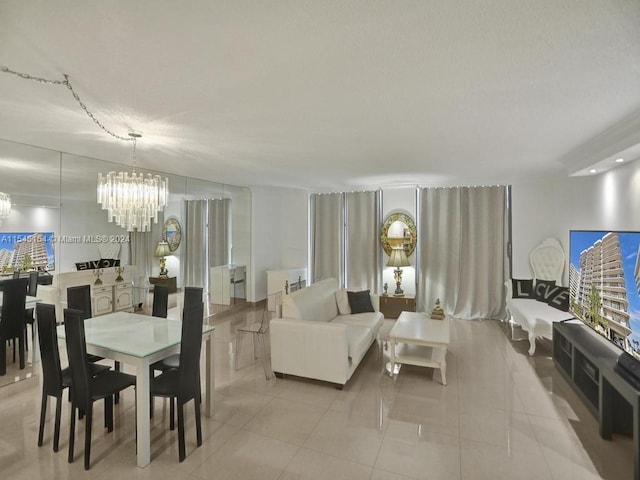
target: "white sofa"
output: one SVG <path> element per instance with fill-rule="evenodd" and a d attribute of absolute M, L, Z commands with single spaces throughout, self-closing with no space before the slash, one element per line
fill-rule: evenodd
<path fill-rule="evenodd" d="M 506 309 L 512 321 L 528 333 L 530 347 L 528 351 L 529 355 L 534 355 L 536 346 L 535 340 L 538 336 L 552 340 L 552 323 L 574 318 L 572 313 L 559 310 L 535 299 L 521 298 L 513 298 L 512 280 L 508 279 L 505 283 L 507 289 L 506 300 Z M 564 251 L 560 243 L 556 239 L 548 238 L 530 252 L 530 263 L 533 273 L 533 280 L 555 280 L 557 285 L 561 284 L 565 261 Z"/>
<path fill-rule="evenodd" d="M 373 293 L 370 296 L 374 312 L 350 314 L 340 314 L 337 301 L 341 301 L 340 311 L 348 311 L 348 300 L 345 308 L 346 292 L 338 289 L 337 279 L 326 279 L 283 297 L 282 310 L 282 318 L 272 319 L 270 323 L 271 355 L 272 368 L 277 377 L 281 377 L 285 374 L 316 379 L 335 383 L 337 388 L 342 388 L 350 378 L 360 362 L 375 340 L 381 349 L 379 332 L 384 320 L 383 314 L 379 310 L 379 297 Z"/>

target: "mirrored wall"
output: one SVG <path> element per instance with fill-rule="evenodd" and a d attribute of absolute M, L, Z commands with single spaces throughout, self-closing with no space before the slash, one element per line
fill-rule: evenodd
<path fill-rule="evenodd" d="M 229 185 L 154 171 L 168 178 L 170 192 L 168 205 L 150 232 L 131 234 L 107 220 L 107 212 L 97 203 L 96 191 L 98 172 L 129 170 L 127 166 L 17 143 L 0 139 L 0 191 L 10 195 L 12 207 L 8 216 L 0 219 L 0 261 L 4 267 L 0 279 L 9 277 L 16 266 L 11 260 L 14 249 L 13 241 L 18 233 L 52 233 L 53 241 L 47 247 L 47 269 L 54 279 L 51 285 L 39 285 L 37 296 L 46 302 L 57 303 L 65 296 L 57 287 L 54 276 L 77 270 L 76 264 L 98 260 L 107 255 L 116 255 L 135 286 L 146 287 L 160 272 L 160 258 L 155 256 L 158 243 L 168 239 L 171 245 L 170 254 L 164 257 L 167 276 L 179 291 L 183 286 L 201 286 L 210 302 L 223 308 L 245 300 L 250 263 L 251 195 L 248 188 Z M 34 365 L 30 329 L 28 333 L 29 351 L 27 368 L 21 371 L 13 361 L 13 346 L 7 347 L 7 374 L 0 377 L 0 386 L 40 373 L 40 365 Z"/>

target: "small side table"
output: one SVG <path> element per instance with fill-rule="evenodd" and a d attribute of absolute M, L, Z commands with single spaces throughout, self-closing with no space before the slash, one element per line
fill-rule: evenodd
<path fill-rule="evenodd" d="M 392 319 L 397 319 L 402 311 L 416 312 L 415 295 L 407 295 L 400 297 L 389 295 L 385 296 L 381 295 L 379 296 L 380 302 L 380 310 L 383 314 L 385 318 Z"/>
<path fill-rule="evenodd" d="M 177 293 L 177 282 L 176 277 L 149 277 L 149 283 L 153 285 L 157 285 L 168 286 L 168 293 Z"/>

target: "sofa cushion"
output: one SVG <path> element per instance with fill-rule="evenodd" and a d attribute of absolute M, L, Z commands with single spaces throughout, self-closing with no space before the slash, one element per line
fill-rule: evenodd
<path fill-rule="evenodd" d="M 349 302 L 348 294 L 346 289 L 340 289 L 335 292 L 336 301 L 339 313 L 342 315 L 347 315 L 351 314 L 351 308 Z"/>
<path fill-rule="evenodd" d="M 364 313 L 345 315 L 340 315 L 334 319 L 331 323 L 338 323 L 347 325 L 364 326 L 371 329 L 374 335 L 377 335 L 384 321 L 384 317 L 382 313 L 378 312 L 366 312 Z"/>
<path fill-rule="evenodd" d="M 373 332 L 366 326 L 348 325 L 346 330 L 348 347 L 348 356 L 354 361 L 359 361 L 364 355 L 373 341 Z"/>
<path fill-rule="evenodd" d="M 534 290 L 535 294 L 534 298 L 539 301 L 547 303 L 549 296 L 550 298 L 551 291 L 556 284 L 555 280 L 541 280 L 537 279 L 536 281 Z"/>
<path fill-rule="evenodd" d="M 512 298 L 534 298 L 533 279 L 512 279 Z"/>
<path fill-rule="evenodd" d="M 553 307 L 561 311 L 565 312 L 569 311 L 569 291 L 568 287 L 563 287 L 555 286 L 551 295 L 548 301 L 549 306 Z"/>
<path fill-rule="evenodd" d="M 375 311 L 372 304 L 369 290 L 364 290 L 356 292 L 349 291 L 347 292 L 351 313 L 354 314 L 366 312 L 373 312 Z"/>

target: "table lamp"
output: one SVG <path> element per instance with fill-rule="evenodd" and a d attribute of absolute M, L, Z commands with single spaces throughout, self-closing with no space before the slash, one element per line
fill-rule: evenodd
<path fill-rule="evenodd" d="M 393 295 L 399 297 L 404 296 L 404 292 L 401 288 L 402 276 L 402 270 L 400 267 L 410 266 L 405 250 L 403 245 L 393 247 L 387 266 L 397 267 L 394 271 L 394 279 L 396 283 L 396 289 Z"/>
<path fill-rule="evenodd" d="M 159 276 L 167 278 L 168 271 L 166 268 L 165 256 L 171 255 L 171 251 L 167 242 L 165 241 L 160 241 L 157 245 L 154 256 L 160 258 L 159 264 L 160 270 Z"/>

